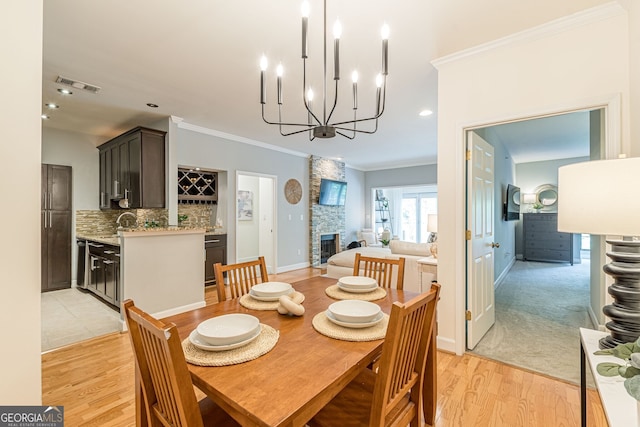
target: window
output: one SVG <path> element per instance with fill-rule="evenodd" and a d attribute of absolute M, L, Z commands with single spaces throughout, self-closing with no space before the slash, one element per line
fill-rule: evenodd
<path fill-rule="evenodd" d="M 437 193 L 403 193 L 402 199 L 400 239 L 420 243 L 428 241 L 429 233 L 427 229 L 428 214 L 437 214 Z"/>

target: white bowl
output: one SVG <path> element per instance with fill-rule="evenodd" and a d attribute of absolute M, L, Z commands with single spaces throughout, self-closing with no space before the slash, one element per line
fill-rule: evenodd
<path fill-rule="evenodd" d="M 369 288 L 375 288 L 377 285 L 377 281 L 373 278 L 362 276 L 346 276 L 339 279 L 339 283 L 342 287 L 347 288 L 354 288 L 358 289 Z"/>
<path fill-rule="evenodd" d="M 202 322 L 198 326 L 196 330 L 201 339 L 208 344 L 216 346 L 227 345 L 241 342 L 248 339 L 255 334 L 260 327 L 260 321 L 255 317 L 250 315 L 238 313 L 234 313 L 215 317 Z"/>
<path fill-rule="evenodd" d="M 343 322 L 354 323 L 367 323 L 373 321 L 378 316 L 381 311 L 380 307 L 376 304 L 371 302 L 359 300 L 343 300 L 331 304 L 328 309 L 335 319 Z"/>
<path fill-rule="evenodd" d="M 277 297 L 288 294 L 293 290 L 292 286 L 288 283 L 280 282 L 265 282 L 252 286 L 251 289 L 255 295 L 263 297 Z"/>

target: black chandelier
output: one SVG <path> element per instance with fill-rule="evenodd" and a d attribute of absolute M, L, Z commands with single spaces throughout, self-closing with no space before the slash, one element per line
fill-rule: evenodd
<path fill-rule="evenodd" d="M 331 138 L 338 134 L 349 139 L 354 139 L 358 133 L 374 134 L 377 130 L 378 119 L 384 112 L 386 93 L 386 83 L 388 72 L 388 43 L 389 27 L 385 24 L 382 28 L 382 64 L 381 71 L 376 78 L 376 100 L 375 113 L 372 117 L 357 118 L 358 100 L 358 92 L 357 88 L 358 76 L 357 70 L 352 73 L 353 98 L 353 120 L 331 121 L 335 109 L 338 101 L 338 85 L 340 78 L 339 43 L 342 29 L 339 20 L 335 24 L 333 29 L 334 35 L 334 69 L 335 93 L 331 108 L 328 113 L 327 96 L 327 24 L 326 1 L 323 2 L 324 16 L 324 35 L 323 39 L 324 53 L 323 86 L 322 114 L 313 111 L 312 104 L 314 94 L 311 88 L 307 87 L 306 65 L 307 57 L 307 36 L 309 9 L 308 1 L 304 1 L 302 5 L 302 53 L 303 67 L 302 100 L 308 116 L 307 123 L 290 123 L 282 120 L 282 83 L 283 67 L 280 63 L 276 70 L 276 78 L 278 113 L 278 121 L 269 121 L 265 116 L 266 92 L 265 76 L 268 64 L 267 58 L 263 56 L 260 62 L 260 99 L 263 120 L 268 124 L 278 125 L 281 136 L 293 135 L 309 131 L 310 142 L 316 138 Z M 370 122 L 375 121 L 373 129 L 358 129 L 358 122 Z M 284 127 L 293 127 L 297 129 L 285 132 Z"/>

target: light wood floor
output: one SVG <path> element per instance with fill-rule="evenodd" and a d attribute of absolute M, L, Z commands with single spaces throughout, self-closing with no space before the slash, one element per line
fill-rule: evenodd
<path fill-rule="evenodd" d="M 437 427 L 530 426 L 550 427 L 555 426 L 580 426 L 580 402 L 578 386 L 469 354 L 460 356 L 438 351 L 438 400 Z M 128 334 L 115 333 L 42 354 L 43 405 L 64 405 L 66 426 L 134 426 L 134 364 Z M 608 426 L 596 390 L 588 390 L 588 425 L 592 427 Z M 294 281 L 321 274 L 322 270 L 309 268 L 271 276 L 271 280 Z M 206 303 L 217 302 L 215 287 L 206 291 Z"/>

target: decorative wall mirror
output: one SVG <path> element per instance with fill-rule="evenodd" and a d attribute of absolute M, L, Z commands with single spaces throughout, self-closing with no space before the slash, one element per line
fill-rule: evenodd
<path fill-rule="evenodd" d="M 519 190 L 513 193 L 512 200 L 515 205 L 520 206 L 520 204 L 521 194 Z"/>
<path fill-rule="evenodd" d="M 545 207 L 549 207 L 553 206 L 557 203 L 558 195 L 557 186 L 550 184 L 544 184 L 537 187 L 535 191 L 537 202 Z"/>

